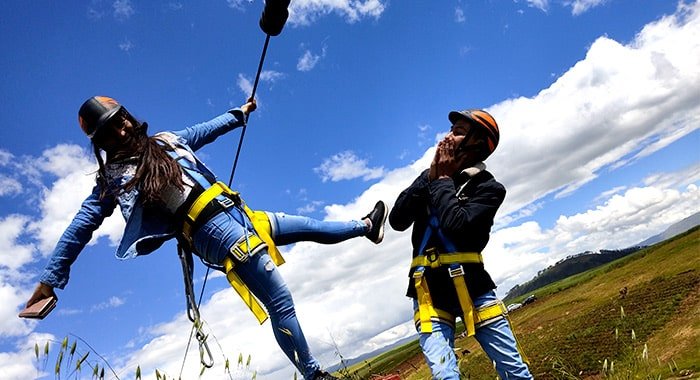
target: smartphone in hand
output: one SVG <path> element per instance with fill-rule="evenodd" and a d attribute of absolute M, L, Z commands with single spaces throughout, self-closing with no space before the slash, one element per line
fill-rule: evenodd
<path fill-rule="evenodd" d="M 45 298 L 24 309 L 18 316 L 22 318 L 43 319 L 53 310 L 57 302 L 57 298 L 54 296 L 50 296 L 52 297 Z"/>

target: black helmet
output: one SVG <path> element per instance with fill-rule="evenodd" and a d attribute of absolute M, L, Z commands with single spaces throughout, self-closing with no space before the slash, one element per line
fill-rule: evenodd
<path fill-rule="evenodd" d="M 109 97 L 103 96 L 94 96 L 84 102 L 79 111 L 79 124 L 84 133 L 90 138 L 93 138 L 97 131 L 105 125 L 116 115 L 122 110 L 126 111 L 124 107 L 115 100 Z"/>

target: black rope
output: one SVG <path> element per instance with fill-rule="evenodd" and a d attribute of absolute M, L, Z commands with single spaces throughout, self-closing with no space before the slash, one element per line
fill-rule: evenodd
<path fill-rule="evenodd" d="M 243 141 L 247 127 L 248 118 L 250 114 L 246 114 L 245 119 L 245 123 L 242 130 L 237 150 L 229 180 L 228 182 L 228 186 L 231 187 L 234 175 L 237 165 Z M 250 99 L 254 99 L 259 81 L 264 61 L 270 38 L 269 33 L 266 38 L 257 71 L 252 92 Z"/>

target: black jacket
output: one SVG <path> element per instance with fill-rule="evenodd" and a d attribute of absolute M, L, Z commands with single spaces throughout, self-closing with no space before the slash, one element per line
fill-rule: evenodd
<path fill-rule="evenodd" d="M 492 174 L 484 170 L 472 177 L 462 173 L 451 178 L 428 181 L 428 170 L 426 170 L 407 188 L 399 195 L 389 216 L 390 225 L 397 231 L 404 231 L 413 224 L 412 239 L 413 257 L 417 256 L 426 230 L 429 225 L 430 209 L 435 210 L 442 232 L 456 247 L 458 252 L 481 252 L 488 242 L 490 232 L 496 212 L 504 200 L 506 191 L 503 185 L 494 179 Z M 426 268 L 425 278 L 428 283 L 434 306 L 457 315 L 461 313 L 453 283 L 445 267 L 434 269 Z M 465 278 L 470 295 L 473 299 L 495 288 L 495 284 L 484 268 L 483 264 L 464 264 Z M 439 252 L 447 252 L 440 238 L 433 232 L 426 247 L 436 247 Z M 407 297 L 416 298 L 414 283 L 411 277 L 407 293 Z M 468 181 L 465 187 L 457 194 L 461 186 Z M 414 272 L 412 268 L 408 277 Z"/>

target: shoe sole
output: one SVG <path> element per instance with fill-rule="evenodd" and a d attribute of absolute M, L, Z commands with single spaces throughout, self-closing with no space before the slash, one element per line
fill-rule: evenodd
<path fill-rule="evenodd" d="M 378 244 L 382 242 L 384 237 L 384 232 L 385 222 L 387 218 L 388 214 L 388 210 L 387 209 L 386 204 L 384 204 L 384 211 L 377 239 L 377 240 L 373 243 Z"/>

